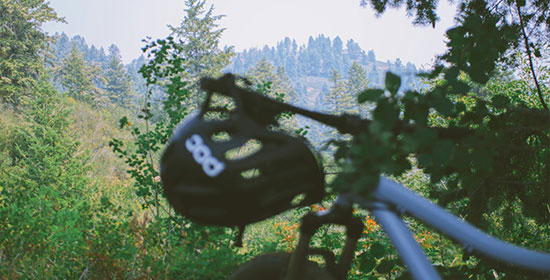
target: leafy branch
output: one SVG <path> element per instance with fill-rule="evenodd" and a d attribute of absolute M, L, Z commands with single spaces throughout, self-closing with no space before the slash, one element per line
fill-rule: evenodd
<path fill-rule="evenodd" d="M 517 9 L 517 13 L 519 18 L 521 31 L 529 61 L 530 70 L 535 84 L 536 86 L 538 96 L 542 105 L 545 110 L 549 110 L 549 109 L 544 99 L 535 71 L 533 63 L 532 55 L 528 38 L 528 35 L 526 34 L 524 20 L 521 12 L 520 3 L 516 0 L 515 3 Z M 525 4 L 524 0 L 522 4 Z M 537 55 L 537 53 L 534 54 Z"/>

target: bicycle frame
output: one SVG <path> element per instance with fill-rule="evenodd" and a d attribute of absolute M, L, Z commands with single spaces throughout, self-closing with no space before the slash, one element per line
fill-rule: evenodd
<path fill-rule="evenodd" d="M 309 244 L 314 233 L 321 225 L 329 223 L 344 225 L 347 229 L 347 240 L 339 263 L 330 268 L 338 279 L 345 278 L 351 264 L 356 245 L 363 228 L 362 222 L 351 215 L 354 204 L 371 211 L 390 239 L 400 255 L 410 274 L 416 279 L 441 279 L 400 216 L 408 214 L 428 224 L 458 242 L 462 243 L 467 252 L 477 252 L 502 262 L 537 271 L 550 272 L 550 254 L 540 253 L 515 246 L 491 237 L 446 211 L 442 208 L 393 181 L 381 176 L 379 184 L 368 199 L 352 194 L 341 194 L 328 213 L 309 213 L 302 219 L 301 234 L 296 250 L 292 254 L 287 273 L 287 280 L 300 280 L 301 267 L 308 254 L 323 255 L 329 264 L 335 258 L 329 251 L 309 248 Z M 338 116 L 311 111 L 274 100 L 235 85 L 235 76 L 227 74 L 220 79 L 201 79 L 201 88 L 209 92 L 208 99 L 215 92 L 234 98 L 238 108 L 263 125 L 272 124 L 276 115 L 286 111 L 295 113 L 338 129 L 341 132 L 358 136 L 371 122 L 354 115 L 342 115 Z M 437 133 L 444 136 L 468 135 L 472 132 L 467 129 L 456 129 L 452 131 L 442 128 L 434 128 Z M 399 129 L 407 130 L 414 128 L 403 124 Z"/>
<path fill-rule="evenodd" d="M 414 279 L 440 279 L 440 277 L 403 221 L 401 215 L 408 214 L 429 225 L 458 242 L 462 243 L 466 251 L 470 253 L 475 251 L 493 259 L 532 270 L 544 272 L 550 272 L 550 255 L 518 247 L 489 236 L 468 223 L 451 214 L 439 206 L 420 196 L 388 178 L 381 177 L 379 185 L 373 193 L 370 200 L 351 194 L 341 194 L 329 212 L 321 214 L 313 214 L 317 220 L 315 225 L 310 226 L 312 217 L 305 216 L 301 223 L 308 224 L 301 229 L 302 235 L 289 265 L 288 280 L 299 279 L 301 261 L 307 256 L 311 237 L 316 229 L 322 224 L 331 223 L 346 225 L 352 228 L 347 230 L 348 240 L 342 254 L 342 259 L 335 270 L 337 278 L 344 279 L 350 266 L 352 254 L 360 234 L 361 228 L 357 234 L 357 222 L 346 217 L 354 204 L 371 211 L 390 239 Z"/>

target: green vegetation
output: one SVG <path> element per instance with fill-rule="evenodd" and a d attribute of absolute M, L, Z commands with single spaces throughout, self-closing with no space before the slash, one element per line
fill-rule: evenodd
<path fill-rule="evenodd" d="M 299 47 L 288 37 L 274 48 L 253 49 L 235 55 L 232 48 L 220 49 L 219 39 L 225 29 L 218 26 L 220 18 L 202 0 L 188 0 L 181 25 L 170 27 L 171 36 L 147 41 L 143 56 L 124 67 L 115 44 L 106 51 L 88 46 L 82 37 L 69 38 L 64 34 L 47 37 L 41 30 L 41 23 L 61 20 L 44 0 L 24 1 L 0 0 L 0 201 L 0 279 L 225 279 L 237 266 L 255 256 L 274 251 L 292 251 L 298 239 L 298 219 L 307 211 L 321 211 L 335 198 L 330 195 L 323 203 L 290 211 L 246 228 L 243 248 L 232 247 L 237 233 L 234 229 L 200 226 L 175 213 L 163 197 L 158 168 L 159 155 L 176 125 L 196 108 L 201 99 L 196 82 L 203 76 L 217 77 L 226 69 L 243 74 L 258 92 L 285 101 L 335 113 L 355 113 L 372 119 L 372 123 L 352 146 L 349 139 L 293 116 L 282 115 L 280 121 L 285 129 L 321 146 L 324 134 L 339 141 L 323 155 L 332 174 L 326 177 L 331 190 L 352 191 L 367 195 L 382 173 L 392 177 L 491 234 L 509 242 L 539 250 L 550 249 L 550 135 L 548 45 L 548 8 L 543 1 L 463 1 L 456 26 L 448 31 L 448 51 L 430 73 L 423 74 L 426 84 L 416 89 L 410 84 L 417 69 L 411 64 L 377 62 L 374 51 L 365 52 L 351 39 L 344 45 L 340 38 L 311 37 L 307 46 Z M 425 226 L 409 219 L 408 223 L 426 254 L 442 274 L 448 279 L 542 279 L 546 276 L 510 268 L 470 254 Z M 367 211 L 355 212 L 366 224 L 348 279 L 409 279 L 406 270 L 380 227 Z M 437 1 L 428 0 L 418 4 L 408 1 L 393 1 L 392 6 L 406 5 L 416 24 L 435 24 L 437 17 L 434 11 Z M 327 225 L 315 236 L 314 245 L 341 252 L 343 229 Z M 361 1 L 381 13 L 386 9 L 386 1 Z"/>
<path fill-rule="evenodd" d="M 2 24 L 0 27 L 0 38 L 2 38 L 0 44 L 0 101 L 15 104 L 24 103 L 24 98 L 33 95 L 36 90 L 36 77 L 42 75 L 44 71 L 44 58 L 39 54 L 44 50 L 46 37 L 40 30 L 42 23 L 50 21 L 62 21 L 63 19 L 58 17 L 53 9 L 41 1 L 18 1 L 2 0 L 0 3 L 0 21 Z"/>

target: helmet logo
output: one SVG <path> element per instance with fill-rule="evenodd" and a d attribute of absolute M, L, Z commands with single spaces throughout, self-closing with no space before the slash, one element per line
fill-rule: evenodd
<path fill-rule="evenodd" d="M 210 149 L 204 142 L 200 135 L 195 134 L 186 140 L 185 145 L 188 151 L 192 153 L 193 157 L 198 164 L 202 165 L 203 171 L 210 177 L 215 177 L 225 169 L 225 164 L 217 159 L 213 156 Z"/>

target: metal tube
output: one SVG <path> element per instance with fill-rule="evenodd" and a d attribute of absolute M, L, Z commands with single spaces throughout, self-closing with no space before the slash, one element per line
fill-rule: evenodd
<path fill-rule="evenodd" d="M 448 212 L 439 206 L 422 197 L 393 181 L 381 176 L 379 185 L 373 193 L 374 201 L 384 202 L 395 206 L 399 214 L 408 213 L 423 221 L 463 244 L 465 250 L 471 252 L 475 250 L 491 258 L 507 263 L 542 272 L 550 272 L 550 254 L 543 253 L 515 246 L 502 241 L 490 236 L 471 225 Z M 364 206 L 370 204 L 362 198 L 357 198 L 355 201 Z"/>
<path fill-rule="evenodd" d="M 441 279 L 425 255 L 422 249 L 416 241 L 405 224 L 397 214 L 383 207 L 378 207 L 373 209 L 370 209 L 389 237 L 392 243 L 399 253 L 401 258 L 407 267 L 410 274 L 416 279 L 422 280 Z"/>

